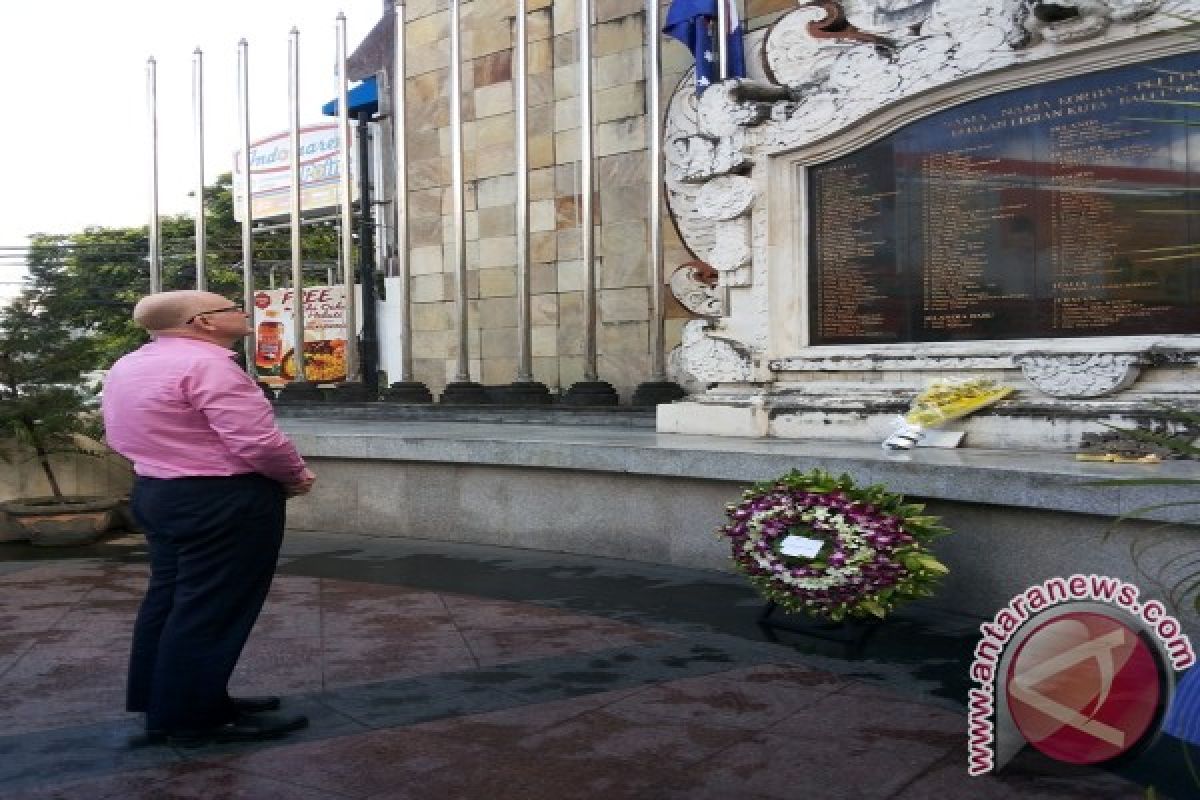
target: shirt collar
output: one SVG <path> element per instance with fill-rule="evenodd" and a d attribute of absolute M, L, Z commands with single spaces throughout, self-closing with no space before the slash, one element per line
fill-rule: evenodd
<path fill-rule="evenodd" d="M 197 349 L 209 352 L 217 352 L 231 358 L 237 356 L 236 352 L 220 345 L 202 340 L 183 336 L 175 336 L 167 334 L 155 336 L 152 340 L 152 344 L 172 349 L 179 348 L 188 348 Z"/>

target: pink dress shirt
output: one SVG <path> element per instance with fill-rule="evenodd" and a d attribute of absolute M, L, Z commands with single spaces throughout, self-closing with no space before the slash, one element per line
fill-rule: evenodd
<path fill-rule="evenodd" d="M 103 413 L 108 445 L 133 462 L 137 475 L 156 478 L 171 478 L 259 473 L 288 485 L 300 481 L 306 465 L 293 444 L 276 426 L 271 405 L 253 380 L 232 361 L 233 352 L 216 344 L 194 339 L 163 336 L 120 358 L 108 373 L 103 386 Z"/>

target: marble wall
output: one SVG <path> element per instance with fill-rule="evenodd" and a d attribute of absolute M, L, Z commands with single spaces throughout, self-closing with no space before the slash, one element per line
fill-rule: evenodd
<path fill-rule="evenodd" d="M 650 305 L 647 219 L 649 211 L 644 52 L 645 12 L 642 0 L 595 0 L 592 36 L 598 332 L 598 377 L 615 385 L 626 402 L 635 385 L 649 378 Z M 530 0 L 528 19 L 529 176 L 533 370 L 535 379 L 562 391 L 584 376 L 584 264 L 580 254 L 577 0 Z M 469 365 L 472 379 L 491 385 L 511 383 L 516 377 L 517 329 L 513 81 L 514 1 L 473 0 L 462 5 L 462 95 L 468 284 Z M 445 0 L 416 0 L 406 5 L 411 289 L 415 377 L 437 393 L 453 376 L 457 354 L 449 112 L 449 12 Z M 664 39 L 662 92 L 668 97 L 692 63 L 690 54 L 676 41 Z M 692 259 L 668 221 L 664 226 L 666 271 Z M 666 348 L 678 345 L 687 313 L 675 303 L 668 310 Z M 763 13 L 776 10 L 768 1 Z"/>

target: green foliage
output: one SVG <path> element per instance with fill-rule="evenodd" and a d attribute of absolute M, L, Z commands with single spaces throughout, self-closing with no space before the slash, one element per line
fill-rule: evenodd
<path fill-rule="evenodd" d="M 50 312 L 57 298 L 45 290 L 29 289 L 0 312 L 0 429 L 19 444 L 31 448 L 56 497 L 63 495 L 49 458 L 53 452 L 78 451 L 73 442 L 73 434 L 98 435 L 98 424 L 92 411 L 94 404 L 83 375 L 95 362 L 95 343 Z"/>
<path fill-rule="evenodd" d="M 28 267 L 32 286 L 45 293 L 47 313 L 95 341 L 95 359 L 89 368 L 102 369 L 146 340 L 145 334 L 131 322 L 133 304 L 149 291 L 149 232 L 145 226 L 138 228 L 90 227 L 73 234 L 33 235 Z M 240 300 L 243 289 L 241 226 L 234 219 L 231 175 L 225 174 L 205 190 L 206 273 L 209 290 Z M 195 222 L 191 216 L 181 215 L 161 218 L 163 288 L 170 289 L 192 288 L 195 284 Z M 254 288 L 266 288 L 269 265 L 290 262 L 290 233 L 284 229 L 254 235 L 254 260 L 260 267 Z M 301 246 L 304 260 L 336 262 L 338 253 L 337 229 L 311 226 L 303 229 Z"/>

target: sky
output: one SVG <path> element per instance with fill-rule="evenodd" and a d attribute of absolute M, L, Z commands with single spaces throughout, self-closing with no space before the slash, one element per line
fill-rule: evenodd
<path fill-rule="evenodd" d="M 244 37 L 249 43 L 251 139 L 288 130 L 288 44 L 291 27 L 299 29 L 301 125 L 320 120 L 320 106 L 335 96 L 335 17 L 345 12 L 351 52 L 382 15 L 383 0 L 204 0 L 198 3 L 175 0 L 39 0 L 6 3 L 0 28 L 0 146 L 4 192 L 0 193 L 0 248 L 24 245 L 31 233 L 70 233 L 89 225 L 136 226 L 147 224 L 150 213 L 150 141 L 147 109 L 146 61 L 156 58 L 159 138 L 159 204 L 163 215 L 192 210 L 194 200 L 188 196 L 199 181 L 192 106 L 192 59 L 197 46 L 204 52 L 205 182 L 231 169 L 238 140 L 237 42 Z M 9 249 L 0 249 L 0 295 L 10 294 L 24 269 Z"/>

